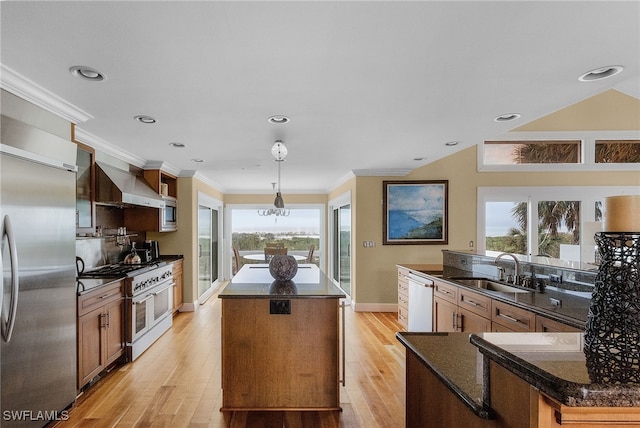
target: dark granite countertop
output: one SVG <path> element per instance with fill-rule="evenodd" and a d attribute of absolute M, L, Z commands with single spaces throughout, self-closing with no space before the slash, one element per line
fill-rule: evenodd
<path fill-rule="evenodd" d="M 478 333 L 470 335 L 470 342 L 479 348 L 480 352 L 512 372 L 547 395 L 568 406 L 583 407 L 640 407 L 640 385 L 632 384 L 600 384 L 591 382 L 587 368 L 585 355 L 583 351 L 584 344 L 583 333 Z"/>
<path fill-rule="evenodd" d="M 431 275 L 435 276 L 442 275 L 443 271 L 443 264 L 410 264 L 404 263 L 396 265 L 397 267 L 401 267 L 417 272 Z"/>
<path fill-rule="evenodd" d="M 425 367 L 435 374 L 447 387 L 479 417 L 492 418 L 493 411 L 487 404 L 490 400 L 483 395 L 490 393 L 484 382 L 485 377 L 483 360 L 486 356 L 532 385 L 548 396 L 567 406 L 578 407 L 640 407 L 640 385 L 601 384 L 591 383 L 583 350 L 583 333 L 479 333 L 475 334 L 461 333 L 423 333 L 399 332 L 395 335 L 401 343 L 418 357 Z"/>
<path fill-rule="evenodd" d="M 435 376 L 477 415 L 485 419 L 490 419 L 492 415 L 492 410 L 483 404 L 483 390 L 482 357 L 477 348 L 470 343 L 468 333 L 429 333 L 397 332 L 396 337 L 408 350 L 412 351 Z"/>
<path fill-rule="evenodd" d="M 287 282 L 275 281 L 269 272 L 268 264 L 246 264 L 233 278 L 218 295 L 221 298 L 271 298 L 275 297 L 298 298 L 345 298 L 344 292 L 337 287 L 333 283 L 315 264 L 299 264 L 297 273 L 293 279 Z"/>

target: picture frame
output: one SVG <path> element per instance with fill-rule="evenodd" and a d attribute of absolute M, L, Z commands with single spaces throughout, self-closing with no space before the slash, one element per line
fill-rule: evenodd
<path fill-rule="evenodd" d="M 414 180 L 410 181 L 383 181 L 383 245 L 444 245 L 448 243 L 448 180 Z"/>

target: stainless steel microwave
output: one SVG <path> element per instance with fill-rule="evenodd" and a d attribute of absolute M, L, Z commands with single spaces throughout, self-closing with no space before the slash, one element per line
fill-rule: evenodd
<path fill-rule="evenodd" d="M 172 197 L 163 196 L 163 202 L 164 202 L 162 210 L 161 231 L 165 232 L 168 231 L 173 231 L 177 230 L 177 199 Z"/>

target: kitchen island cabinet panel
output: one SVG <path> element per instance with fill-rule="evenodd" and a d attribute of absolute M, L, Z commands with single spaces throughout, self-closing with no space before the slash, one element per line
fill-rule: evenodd
<path fill-rule="evenodd" d="M 299 263 L 297 273 L 292 281 L 274 281 L 270 275 L 267 264 L 250 264 L 244 266 L 218 295 L 222 302 L 221 333 L 222 355 L 222 411 L 340 411 L 340 350 L 344 350 L 344 344 L 340 344 L 340 300 L 346 296 L 316 265 Z"/>
<path fill-rule="evenodd" d="M 271 299 L 222 299 L 222 362 L 223 410 L 314 409 L 339 410 L 338 337 L 338 299 L 289 299 L 291 314 L 270 314 Z"/>

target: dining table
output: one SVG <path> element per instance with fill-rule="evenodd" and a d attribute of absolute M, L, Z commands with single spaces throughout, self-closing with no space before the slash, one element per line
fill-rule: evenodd
<path fill-rule="evenodd" d="M 248 260 L 259 261 L 265 261 L 265 254 L 263 253 L 253 253 L 251 254 L 247 254 L 241 255 L 241 257 Z M 307 258 L 307 256 L 292 254 L 287 254 L 294 257 L 296 261 L 300 261 L 308 259 Z"/>

